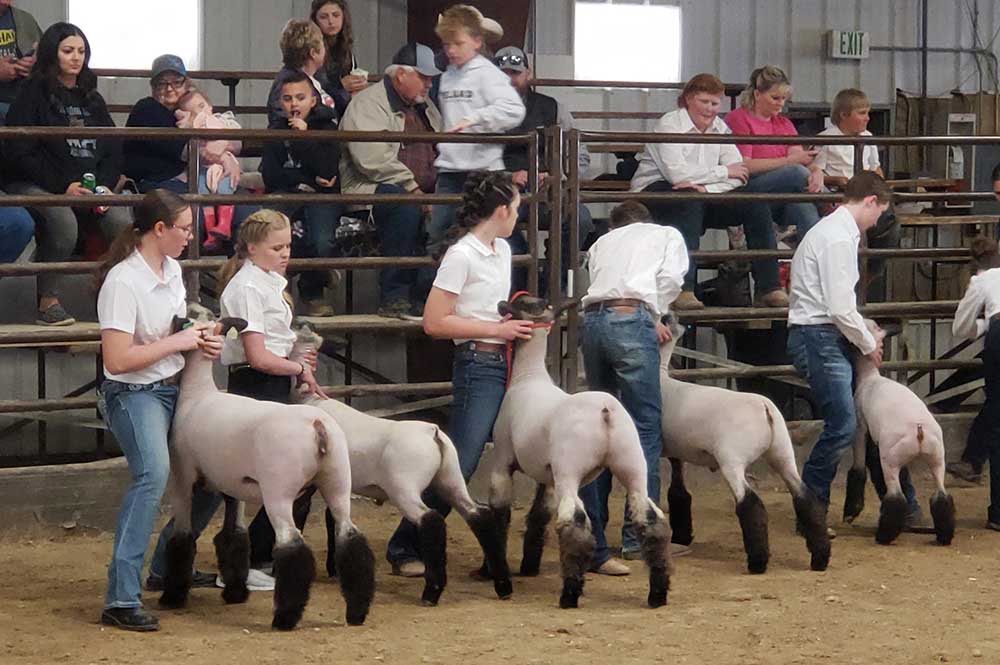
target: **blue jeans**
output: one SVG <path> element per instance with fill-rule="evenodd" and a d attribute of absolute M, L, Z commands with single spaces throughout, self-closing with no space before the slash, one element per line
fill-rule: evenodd
<path fill-rule="evenodd" d="M 637 308 L 632 312 L 620 312 L 614 309 L 603 309 L 586 313 L 583 322 L 583 355 L 588 386 L 591 390 L 607 392 L 620 400 L 636 425 L 647 467 L 647 494 L 658 505 L 660 497 L 661 416 L 662 408 L 659 371 L 659 347 L 653 315 L 645 309 Z M 582 489 L 580 495 L 590 518 L 597 543 L 592 565 L 598 567 L 611 557 L 604 531 L 608 520 L 608 498 L 611 488 L 611 473 L 605 469 L 597 479 Z M 622 539 L 623 552 L 637 550 L 640 545 L 626 505 Z"/>
<path fill-rule="evenodd" d="M 282 210 L 290 219 L 302 221 L 304 235 L 300 243 L 295 243 L 296 258 L 332 258 L 335 254 L 335 233 L 345 209 L 344 204 L 310 204 L 295 208 L 286 208 Z M 298 284 L 300 299 L 307 301 L 322 299 L 324 289 L 328 286 L 330 279 L 330 270 L 317 270 L 300 273 Z"/>
<path fill-rule="evenodd" d="M 763 193 L 808 193 L 809 169 L 799 165 L 790 165 L 752 176 L 743 188 L 744 192 Z M 819 220 L 818 208 L 812 203 L 775 203 L 770 205 L 773 221 L 782 227 L 795 225 L 800 231 L 800 237 Z"/>
<path fill-rule="evenodd" d="M 701 236 L 706 229 L 724 229 L 731 226 L 743 226 L 749 249 L 776 249 L 776 242 L 769 205 L 763 202 L 739 203 L 718 203 L 698 201 L 685 201 L 665 203 L 647 203 L 656 223 L 675 227 L 681 232 L 689 252 L 699 249 Z M 780 288 L 777 259 L 758 259 L 751 263 L 757 294 L 764 294 Z M 697 264 L 691 257 L 688 271 L 685 275 L 683 289 L 692 292 L 697 284 Z M 673 192 L 673 186 L 665 181 L 657 181 L 645 188 L 644 192 Z M 738 188 L 733 192 L 743 192 L 746 188 Z"/>
<path fill-rule="evenodd" d="M 806 379 L 814 397 L 819 404 L 825 427 L 803 468 L 802 480 L 825 505 L 829 503 L 831 485 L 844 452 L 852 447 L 857 425 L 857 419 L 854 401 L 852 355 L 857 352 L 833 324 L 789 326 L 787 350 L 798 373 Z M 907 472 L 900 477 L 902 489 L 911 511 L 918 509 L 915 490 Z"/>
<path fill-rule="evenodd" d="M 14 261 L 20 256 L 31 240 L 34 233 L 34 221 L 26 209 L 18 207 L 0 207 L 0 263 L 9 263 Z M 0 191 L 0 197 L 4 192 Z"/>
<path fill-rule="evenodd" d="M 123 500 L 116 531 L 111 562 L 108 568 L 108 588 L 105 601 L 106 608 L 141 606 L 141 575 L 143 564 L 169 474 L 168 436 L 178 394 L 178 387 L 161 384 L 128 384 L 108 380 L 102 384 L 99 397 L 99 409 L 127 459 L 132 481 Z M 199 534 L 221 501 L 221 496 L 205 492 L 195 495 L 193 514 L 195 528 Z M 171 528 L 169 523 L 161 533 L 150 572 L 162 576 L 164 569 L 163 550 Z"/>
<path fill-rule="evenodd" d="M 486 442 L 492 438 L 493 427 L 506 391 L 507 365 L 505 354 L 474 351 L 464 346 L 456 348 L 453 366 L 453 400 L 450 410 L 448 433 L 455 444 L 463 477 L 467 483 L 479 464 Z M 395 564 L 421 559 L 417 527 L 404 518 L 387 545 L 387 561 Z M 429 489 L 422 496 L 428 507 L 447 517 L 452 507 Z"/>
<path fill-rule="evenodd" d="M 427 229 L 427 251 L 433 254 L 444 240 L 449 230 L 455 222 L 455 205 L 449 204 L 433 205 L 432 216 Z M 464 190 L 464 185 L 471 172 L 438 172 L 435 193 L 440 194 L 462 194 Z"/>
<path fill-rule="evenodd" d="M 424 249 L 422 245 L 423 231 L 423 213 L 419 204 L 379 204 L 373 206 L 372 213 L 378 236 L 382 256 L 410 257 L 423 255 Z M 422 300 L 422 294 L 415 293 L 423 271 L 419 269 L 394 267 L 382 269 L 379 276 L 380 300 L 384 303 L 399 299 Z M 381 184 L 376 187 L 376 194 L 406 194 L 405 190 L 398 185 Z M 434 277 L 427 275 L 427 281 L 432 282 Z"/>

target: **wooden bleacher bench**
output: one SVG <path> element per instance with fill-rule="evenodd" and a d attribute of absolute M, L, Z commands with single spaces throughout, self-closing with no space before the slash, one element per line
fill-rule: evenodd
<path fill-rule="evenodd" d="M 940 225 L 941 226 L 957 226 L 983 224 L 995 224 L 1000 223 L 1000 218 L 995 215 L 972 215 L 938 216 L 922 214 L 899 214 L 896 217 L 901 226 L 915 227 Z"/>

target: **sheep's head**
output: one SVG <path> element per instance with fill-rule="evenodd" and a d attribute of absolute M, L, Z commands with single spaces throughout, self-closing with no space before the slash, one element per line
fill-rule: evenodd
<path fill-rule="evenodd" d="M 177 332 L 191 325 L 203 323 L 216 323 L 216 334 L 227 335 L 231 329 L 236 329 L 238 333 L 244 331 L 248 324 L 245 319 L 234 317 L 224 317 L 217 320 L 213 312 L 198 303 L 193 302 L 188 304 L 187 311 L 187 317 L 174 317 L 172 325 L 172 332 Z"/>
<path fill-rule="evenodd" d="M 553 308 L 545 298 L 517 294 L 509 301 L 502 301 L 498 304 L 497 308 L 500 315 L 541 324 L 549 324 L 555 321 L 565 309 L 579 305 L 578 301 L 574 299 L 566 300 L 557 307 Z"/>

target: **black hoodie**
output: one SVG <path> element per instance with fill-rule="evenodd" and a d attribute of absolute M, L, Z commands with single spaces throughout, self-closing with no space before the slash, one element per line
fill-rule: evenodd
<path fill-rule="evenodd" d="M 264 148 L 260 167 L 267 192 L 295 192 L 302 183 L 319 192 L 339 192 L 339 182 L 332 188 L 322 188 L 315 181 L 316 176 L 327 179 L 339 175 L 340 143 L 312 141 L 268 141 Z M 315 106 L 307 119 L 308 130 L 336 131 L 337 127 L 332 110 L 323 106 Z M 286 118 L 280 117 L 272 120 L 268 129 L 286 129 L 291 132 Z"/>
<path fill-rule="evenodd" d="M 94 173 L 98 184 L 112 189 L 117 186 L 121 173 L 121 141 L 116 139 L 74 138 L 26 138 L 8 140 L 4 147 L 4 171 L 9 182 L 29 181 L 53 194 L 63 194 L 72 182 L 80 182 L 84 173 Z M 113 127 L 114 123 L 109 114 L 104 100 L 96 90 L 87 92 L 77 87 L 70 89 L 39 76 L 31 76 L 23 83 L 5 121 L 8 126 L 57 127 Z"/>

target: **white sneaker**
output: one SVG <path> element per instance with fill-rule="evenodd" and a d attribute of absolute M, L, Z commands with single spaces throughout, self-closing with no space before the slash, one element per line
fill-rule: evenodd
<path fill-rule="evenodd" d="M 275 587 L 275 578 L 259 569 L 249 569 L 246 584 L 248 591 L 273 591 Z M 220 574 L 216 579 L 216 586 L 220 588 L 225 588 L 225 584 Z"/>

